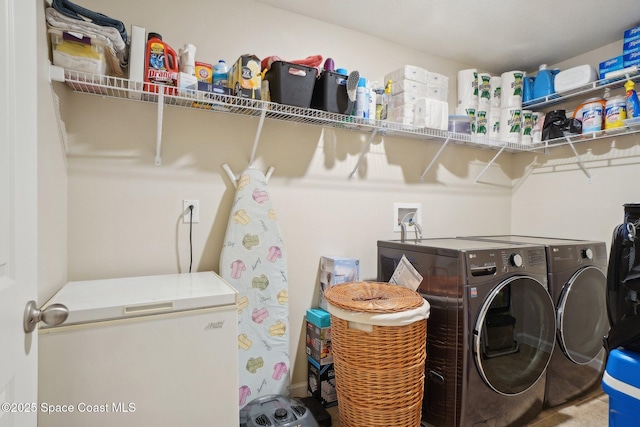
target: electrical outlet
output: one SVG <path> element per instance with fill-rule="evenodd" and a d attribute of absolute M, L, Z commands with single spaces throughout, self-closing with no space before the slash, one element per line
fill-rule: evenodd
<path fill-rule="evenodd" d="M 199 200 L 183 200 L 183 223 L 190 223 L 192 218 L 194 224 L 199 222 Z M 191 205 L 193 205 L 193 211 L 189 210 Z M 193 218 L 190 217 L 193 216 Z"/>
<path fill-rule="evenodd" d="M 410 219 L 416 223 L 422 226 L 422 209 L 420 203 L 394 203 L 393 218 L 393 232 L 400 232 L 401 230 L 399 223 L 401 221 L 408 223 Z"/>

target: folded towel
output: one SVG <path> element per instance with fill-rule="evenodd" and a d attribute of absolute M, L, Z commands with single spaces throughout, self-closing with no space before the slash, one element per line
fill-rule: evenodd
<path fill-rule="evenodd" d="M 73 3 L 68 0 L 53 0 L 52 5 L 53 8 L 62 14 L 68 17 L 86 22 L 91 22 L 97 25 L 116 28 L 125 43 L 127 42 L 127 33 L 124 24 L 120 21 L 109 17 L 103 14 L 89 10 Z"/>
<path fill-rule="evenodd" d="M 81 21 L 64 15 L 52 8 L 47 8 L 45 12 L 46 20 L 50 28 L 65 32 L 76 32 L 94 38 L 103 45 L 106 49 L 105 55 L 110 67 L 111 74 L 120 77 L 124 75 L 122 68 L 127 66 L 128 60 L 128 48 L 118 31 L 112 27 L 105 27 L 85 21 Z"/>

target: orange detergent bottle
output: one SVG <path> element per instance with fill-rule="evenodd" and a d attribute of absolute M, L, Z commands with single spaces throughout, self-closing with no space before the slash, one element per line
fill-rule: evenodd
<path fill-rule="evenodd" d="M 158 92 L 158 85 L 170 86 L 174 88 L 164 88 L 164 94 L 177 95 L 177 82 L 179 69 L 178 62 L 178 57 L 175 51 L 168 45 L 162 41 L 162 36 L 157 33 L 149 32 L 145 57 L 145 63 L 147 68 L 144 80 L 148 83 L 156 83 L 154 84 L 144 84 L 144 90 L 150 92 Z"/>

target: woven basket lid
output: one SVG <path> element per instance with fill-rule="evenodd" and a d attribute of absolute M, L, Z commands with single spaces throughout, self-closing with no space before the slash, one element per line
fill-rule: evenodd
<path fill-rule="evenodd" d="M 386 283 L 372 282 L 350 282 L 336 285 L 324 291 L 324 297 L 331 304 L 337 307 L 347 310 L 370 313 L 387 313 L 400 312 L 415 309 L 422 306 L 424 302 L 423 298 L 415 291 L 398 285 L 394 285 Z"/>

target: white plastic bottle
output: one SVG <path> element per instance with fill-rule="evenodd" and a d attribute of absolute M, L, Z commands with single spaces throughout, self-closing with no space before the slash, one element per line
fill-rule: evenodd
<path fill-rule="evenodd" d="M 357 88 L 356 93 L 356 102 L 355 115 L 356 117 L 365 118 L 368 116 L 368 91 L 366 85 L 366 80 L 364 77 L 360 77 Z"/>
<path fill-rule="evenodd" d="M 219 60 L 219 62 L 213 66 L 213 84 L 226 87 L 228 86 L 228 68 L 224 60 Z"/>

